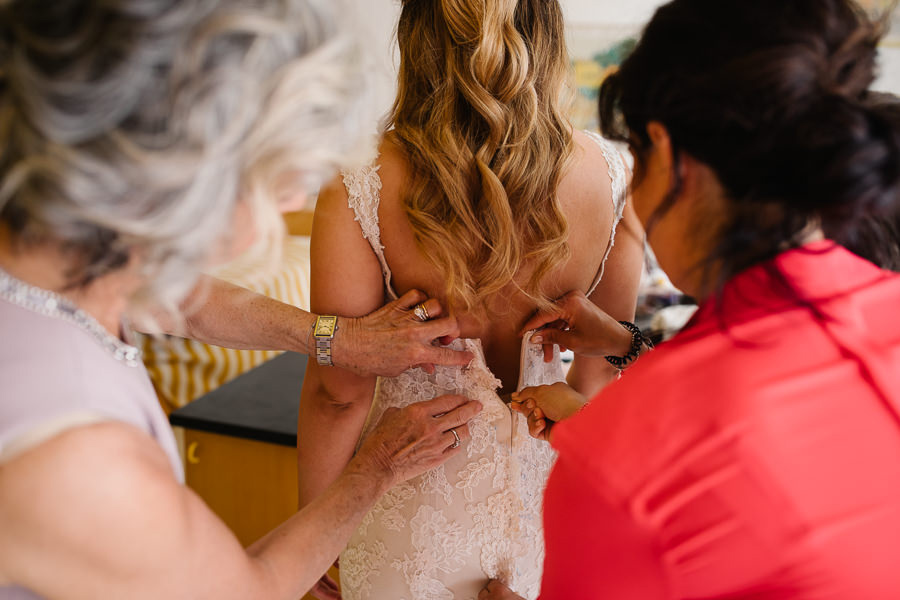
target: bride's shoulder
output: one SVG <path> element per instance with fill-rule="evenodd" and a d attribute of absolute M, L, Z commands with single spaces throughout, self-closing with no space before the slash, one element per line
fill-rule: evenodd
<path fill-rule="evenodd" d="M 390 203 L 392 198 L 399 196 L 402 184 L 408 180 L 410 172 L 409 162 L 406 153 L 399 140 L 392 132 L 387 132 L 381 140 L 378 146 L 378 155 L 373 165 L 376 169 L 380 180 L 382 200 Z"/>
<path fill-rule="evenodd" d="M 612 159 L 620 157 L 620 152 L 615 143 L 605 138 L 597 132 L 584 130 L 575 130 L 573 133 L 573 139 L 576 150 L 576 159 L 579 155 L 582 159 L 588 159 L 588 162 L 596 164 L 596 160 L 607 162 Z"/>
<path fill-rule="evenodd" d="M 400 140 L 393 131 L 388 131 L 382 138 L 378 146 L 378 155 L 376 162 L 381 172 L 382 178 L 386 177 L 404 177 L 409 170 L 409 164 L 406 152 Z"/>

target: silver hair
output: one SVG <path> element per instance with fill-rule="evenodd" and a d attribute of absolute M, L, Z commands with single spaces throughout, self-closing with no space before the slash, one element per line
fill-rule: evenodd
<path fill-rule="evenodd" d="M 227 243 L 227 232 L 239 200 L 251 203 L 258 233 L 273 230 L 278 197 L 302 189 L 313 190 L 337 169 L 351 164 L 367 114 L 363 63 L 352 34 L 342 29 L 335 0 L 0 0 L 0 219 L 21 240 L 59 242 L 82 259 L 72 285 L 83 284 L 121 266 L 137 253 L 146 272 L 147 286 L 136 299 L 171 308 L 181 301 L 210 257 Z"/>

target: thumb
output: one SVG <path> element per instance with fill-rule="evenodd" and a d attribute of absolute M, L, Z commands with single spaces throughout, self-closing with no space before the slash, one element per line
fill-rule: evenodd
<path fill-rule="evenodd" d="M 573 334 L 571 330 L 567 331 L 553 328 L 547 328 L 536 332 L 530 339 L 531 343 L 537 344 L 548 345 L 556 344 L 562 347 L 570 347 L 569 343 L 572 339 Z"/>

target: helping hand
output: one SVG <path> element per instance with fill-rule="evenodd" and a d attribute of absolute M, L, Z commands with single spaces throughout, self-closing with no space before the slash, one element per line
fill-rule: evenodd
<path fill-rule="evenodd" d="M 533 316 L 522 328 L 520 335 L 530 330 L 544 327 L 531 338 L 531 342 L 543 344 L 545 360 L 549 362 L 548 356 L 552 356 L 552 345 L 557 344 L 562 349 L 570 349 L 577 354 L 588 356 L 624 355 L 630 348 L 632 335 L 620 325 L 618 321 L 591 302 L 582 291 L 572 291 L 559 298 L 552 307 Z"/>
<path fill-rule="evenodd" d="M 470 352 L 452 350 L 434 345 L 436 341 L 446 344 L 459 336 L 459 328 L 455 318 L 450 316 L 439 318 L 443 311 L 440 303 L 417 290 L 411 290 L 398 299 L 364 317 L 358 318 L 340 318 L 340 327 L 335 336 L 333 359 L 334 365 L 362 374 L 375 374 L 385 376 L 395 376 L 412 367 L 419 366 L 432 374 L 435 365 L 465 366 L 474 358 Z M 418 303 L 423 303 L 430 318 L 424 322 L 418 319 L 412 309 Z"/>
<path fill-rule="evenodd" d="M 533 438 L 549 441 L 552 428 L 555 423 L 570 417 L 586 404 L 587 399 L 565 383 L 560 382 L 550 385 L 545 385 L 526 388 L 518 392 L 512 394 L 511 408 L 527 417 L 529 432 Z"/>
<path fill-rule="evenodd" d="M 365 440 L 350 465 L 361 468 L 363 472 L 381 474 L 389 487 L 432 469 L 462 450 L 462 443 L 470 438 L 468 422 L 482 410 L 482 404 L 457 395 L 445 395 L 426 401 L 414 403 L 403 408 L 387 408 L 375 429 Z"/>
<path fill-rule="evenodd" d="M 487 584 L 479 593 L 477 600 L 524 600 L 522 597 L 511 591 L 508 587 L 496 580 L 492 579 Z"/>
<path fill-rule="evenodd" d="M 342 600 L 342 598 L 339 587 L 336 581 L 331 577 L 329 573 L 325 573 L 308 593 L 319 600 Z M 335 566 L 338 566 L 338 561 L 335 561 Z"/>

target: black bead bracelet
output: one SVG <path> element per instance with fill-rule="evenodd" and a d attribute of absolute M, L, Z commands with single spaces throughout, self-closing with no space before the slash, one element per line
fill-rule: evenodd
<path fill-rule="evenodd" d="M 623 327 L 632 333 L 631 345 L 629 351 L 623 356 L 618 356 L 608 355 L 604 357 L 608 362 L 620 371 L 624 369 L 628 366 L 640 355 L 642 346 L 646 346 L 649 350 L 653 348 L 653 343 L 635 324 L 627 321 L 618 321 Z"/>

